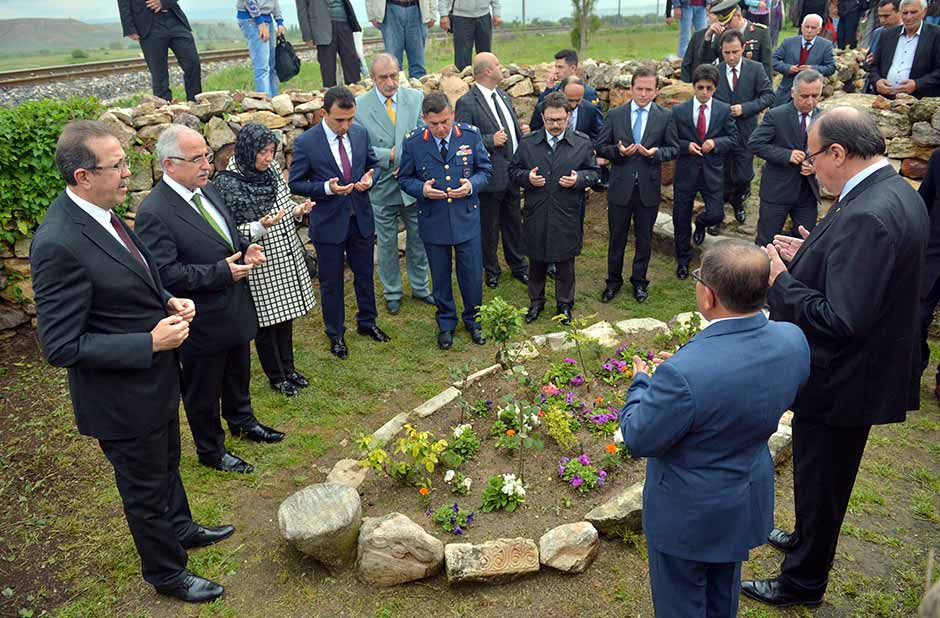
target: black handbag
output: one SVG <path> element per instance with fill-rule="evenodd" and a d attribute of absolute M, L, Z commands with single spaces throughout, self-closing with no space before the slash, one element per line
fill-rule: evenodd
<path fill-rule="evenodd" d="M 305 263 L 311 279 L 316 279 L 318 276 L 318 262 L 317 257 L 310 252 L 311 251 L 304 250 L 304 257 Z"/>
<path fill-rule="evenodd" d="M 284 82 L 288 81 L 300 72 L 301 61 L 290 42 L 283 36 L 278 36 L 275 53 L 275 68 L 279 82 Z"/>

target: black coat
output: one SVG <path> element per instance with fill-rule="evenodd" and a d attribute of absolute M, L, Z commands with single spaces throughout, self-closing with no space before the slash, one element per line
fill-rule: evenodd
<path fill-rule="evenodd" d="M 150 33 L 154 17 L 154 13 L 146 5 L 146 0 L 118 0 L 118 6 L 124 37 L 136 34 L 143 38 Z M 167 10 L 173 13 L 187 29 L 191 30 L 190 24 L 182 10 L 178 5 L 178 0 L 162 0 L 161 4 Z"/>
<path fill-rule="evenodd" d="M 682 60 L 680 77 L 683 82 L 692 83 L 692 75 L 694 70 L 698 65 L 703 63 L 703 53 L 704 49 L 703 44 L 706 29 L 701 29 L 692 33 L 684 55 Z"/>
<path fill-rule="evenodd" d="M 727 65 L 723 62 L 718 65 L 719 75 L 719 82 L 714 97 L 730 105 L 740 104 L 742 108 L 742 115 L 734 118 L 738 130 L 741 147 L 746 148 L 750 135 L 757 126 L 759 114 L 772 105 L 775 97 L 770 80 L 766 76 L 760 63 L 742 57 L 739 67 L 738 87 L 733 92 L 726 77 Z"/>
<path fill-rule="evenodd" d="M 625 206 L 629 204 L 637 179 L 643 205 L 650 208 L 659 206 L 661 195 L 661 162 L 673 160 L 679 148 L 675 125 L 670 122 L 672 112 L 653 102 L 649 106 L 649 115 L 640 144 L 647 148 L 658 148 L 656 155 L 650 158 L 637 154 L 627 157 L 620 155 L 617 142 L 622 142 L 627 147 L 634 143 L 631 119 L 631 102 L 610 110 L 595 144 L 598 156 L 610 160 L 610 189 L 608 193 L 608 204 Z"/>
<path fill-rule="evenodd" d="M 940 27 L 924 22 L 915 51 L 910 77 L 916 84 L 916 89 L 912 96 L 919 98 L 940 96 Z M 902 25 L 884 30 L 880 36 L 878 46 L 869 73 L 870 81 L 873 85 L 879 80 L 887 77 L 893 61 L 898 42 L 904 27 Z"/>
<path fill-rule="evenodd" d="M 592 141 L 596 139 L 600 132 L 603 122 L 603 115 L 600 109 L 585 99 L 582 99 L 578 106 L 577 118 L 574 129 L 588 136 Z M 539 102 L 534 109 L 530 124 L 530 128 L 533 132 L 544 129 L 544 122 L 542 116 L 544 106 L 542 102 Z"/>
<path fill-rule="evenodd" d="M 526 255 L 535 260 L 545 262 L 563 261 L 580 254 L 583 242 L 582 207 L 585 189 L 596 183 L 598 178 L 598 168 L 591 141 L 583 133 L 565 131 L 553 154 L 544 131 L 537 131 L 523 138 L 519 148 L 512 161 L 509 172 L 512 182 L 526 189 L 523 210 L 523 241 Z M 529 173 L 534 167 L 539 167 L 538 174 L 546 178 L 545 187 L 534 187 L 529 181 Z M 571 174 L 572 170 L 577 171 L 578 179 L 573 188 L 564 188 L 558 184 L 560 178 Z"/>
<path fill-rule="evenodd" d="M 936 149 L 932 154 L 928 163 L 927 172 L 918 190 L 929 212 L 930 226 L 929 240 L 927 248 L 922 293 L 926 296 L 940 276 L 940 207 L 937 206 L 940 199 L 940 149 Z"/>
<path fill-rule="evenodd" d="M 807 151 L 800 125 L 799 113 L 791 102 L 774 108 L 764 114 L 761 124 L 753 131 L 747 144 L 755 155 L 765 160 L 760 183 L 760 201 L 783 205 L 798 204 L 801 193 L 799 188 L 803 182 L 808 183 L 815 197 L 819 201 L 819 187 L 815 175 L 803 176 L 800 172 L 801 166 L 790 162 L 790 157 L 793 150 Z M 814 109 L 813 118 L 817 118 L 820 110 Z"/>
<path fill-rule="evenodd" d="M 455 120 L 475 126 L 479 129 L 484 145 L 489 154 L 492 167 L 492 176 L 482 193 L 503 191 L 509 187 L 508 168 L 513 157 L 511 137 L 507 135 L 507 142 L 500 147 L 494 145 L 493 135 L 502 128 L 497 117 L 493 113 L 482 92 L 476 87 L 471 87 L 469 91 L 458 100 L 455 107 Z M 518 141 L 522 139 L 521 128 L 510 98 L 505 92 L 498 88 L 495 90 L 512 116 L 506 120 L 513 125 Z"/>
<path fill-rule="evenodd" d="M 674 124 L 679 146 L 675 174 L 675 186 L 680 189 L 699 190 L 698 179 L 700 170 L 704 172 L 704 183 L 713 186 L 723 186 L 724 178 L 724 162 L 727 154 L 733 151 L 739 144 L 737 128 L 731 115 L 729 106 L 713 97 L 710 102 L 712 106 L 706 137 L 715 141 L 715 149 L 709 153 L 699 156 L 689 154 L 688 149 L 690 141 L 701 145 L 692 117 L 694 99 L 690 99 L 672 108 L 671 122 Z"/>
<path fill-rule="evenodd" d="M 165 285 L 175 295 L 192 299 L 196 306 L 196 316 L 191 325 L 190 335 L 180 350 L 193 355 L 213 354 L 247 342 L 254 338 L 257 330 L 257 318 L 246 277 L 235 283 L 226 259 L 232 255 L 231 248 L 200 214 L 162 179 L 142 203 L 135 218 L 135 230 L 153 254 Z M 238 231 L 221 195 L 210 182 L 202 191 L 223 216 L 236 250 L 244 253 L 249 243 Z"/>
<path fill-rule="evenodd" d="M 164 426 L 179 413 L 179 367 L 175 351 L 152 352 L 151 330 L 167 315 L 166 303 L 171 297 L 161 284 L 156 260 L 133 232 L 124 227 L 149 266 L 149 275 L 128 250 L 63 192 L 50 206 L 31 243 L 30 260 L 38 317 L 38 332 L 43 354 L 51 365 L 68 368 L 69 387 L 78 429 L 81 434 L 105 440 L 127 439 L 148 434 Z"/>
<path fill-rule="evenodd" d="M 848 193 L 813 230 L 788 266 L 789 272 L 780 274 L 769 291 L 770 319 L 795 323 L 804 331 L 811 349 L 811 375 L 792 406 L 795 413 L 812 421 L 833 426 L 863 426 L 905 421 L 906 411 L 919 408 L 920 352 L 919 299 L 929 227 L 926 208 L 917 192 L 888 165 L 872 173 Z"/>

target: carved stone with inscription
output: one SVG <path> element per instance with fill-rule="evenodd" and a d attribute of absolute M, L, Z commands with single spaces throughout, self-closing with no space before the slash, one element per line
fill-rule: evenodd
<path fill-rule="evenodd" d="M 391 586 L 428 577 L 440 571 L 444 556 L 444 544 L 406 516 L 399 513 L 391 513 L 379 518 L 365 518 L 359 533 L 357 569 L 359 579 L 365 583 L 380 586 Z"/>
<path fill-rule="evenodd" d="M 500 539 L 480 544 L 451 543 L 445 546 L 445 560 L 448 583 L 476 582 L 489 583 L 500 583 L 514 579 L 527 574 L 538 572 L 540 568 L 538 548 L 534 540 L 525 538 Z"/>

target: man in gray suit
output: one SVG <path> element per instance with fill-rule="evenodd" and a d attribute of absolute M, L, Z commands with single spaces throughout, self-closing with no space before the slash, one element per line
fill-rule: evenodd
<path fill-rule="evenodd" d="M 379 180 L 369 193 L 373 211 L 378 251 L 378 273 L 383 286 L 387 309 L 392 316 L 399 312 L 403 289 L 398 257 L 397 235 L 398 231 L 397 218 L 401 217 L 407 233 L 406 258 L 408 278 L 414 297 L 430 305 L 435 303 L 429 292 L 429 268 L 424 246 L 418 231 L 418 214 L 414 198 L 400 190 L 397 175 L 404 137 L 418 125 L 423 97 L 422 91 L 399 86 L 399 66 L 395 57 L 387 53 L 379 53 L 372 61 L 370 72 L 374 87 L 357 97 L 355 119 L 368 130 L 370 142 L 381 169 Z"/>
<path fill-rule="evenodd" d="M 809 69 L 817 71 L 825 78 L 835 72 L 836 66 L 831 42 L 818 35 L 822 27 L 823 21 L 821 15 L 809 14 L 804 17 L 801 27 L 801 34 L 785 38 L 779 47 L 772 53 L 773 69 L 784 76 L 783 77 L 776 92 L 774 106 L 782 105 L 791 101 L 791 92 L 795 76 L 802 71 Z"/>
<path fill-rule="evenodd" d="M 353 33 L 362 31 L 350 0 L 295 0 L 303 39 L 308 45 L 317 47 L 317 59 L 320 66 L 322 81 L 324 88 L 336 86 L 336 58 L 339 53 L 345 84 L 358 83 L 360 76 L 360 61 L 353 38 Z"/>

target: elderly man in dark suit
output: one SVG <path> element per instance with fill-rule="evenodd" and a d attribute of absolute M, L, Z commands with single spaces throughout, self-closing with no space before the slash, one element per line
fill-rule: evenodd
<path fill-rule="evenodd" d="M 611 165 L 610 186 L 608 193 L 608 215 L 609 235 L 606 286 L 601 296 L 601 302 L 611 302 L 623 284 L 623 269 L 624 253 L 632 219 L 636 244 L 630 280 L 634 297 L 639 302 L 644 302 L 648 296 L 647 271 L 651 253 L 652 233 L 661 197 L 661 163 L 674 159 L 678 149 L 678 140 L 670 110 L 661 107 L 654 102 L 658 92 L 658 79 L 655 69 L 642 65 L 633 72 L 631 87 L 633 98 L 630 103 L 610 110 L 595 144 L 599 156 L 609 160 Z"/>
<path fill-rule="evenodd" d="M 900 6 L 902 25 L 884 31 L 879 39 L 878 48 L 874 55 L 870 73 L 870 77 L 878 94 L 892 98 L 899 93 L 906 93 L 918 98 L 940 96 L 940 27 L 924 22 L 925 0 L 901 0 Z"/>
<path fill-rule="evenodd" d="M 139 43 L 150 73 L 153 94 L 168 101 L 172 99 L 168 67 L 168 50 L 172 49 L 184 75 L 184 83 L 187 100 L 193 101 L 196 95 L 201 93 L 201 69 L 199 56 L 190 25 L 177 0 L 118 0 L 118 7 L 124 36 Z"/>
<path fill-rule="evenodd" d="M 456 102 L 455 121 L 478 127 L 492 164 L 492 175 L 480 195 L 480 215 L 482 230 L 482 247 L 485 282 L 488 287 L 497 287 L 501 272 L 498 256 L 499 239 L 502 235 L 504 256 L 514 278 L 528 284 L 527 266 L 521 248 L 521 220 L 519 187 L 509 182 L 508 171 L 509 165 L 523 135 L 528 132 L 528 126 L 520 125 L 509 96 L 497 86 L 502 79 L 499 59 L 490 52 L 477 54 L 473 66 L 475 85 Z"/>
<path fill-rule="evenodd" d="M 764 114 L 762 122 L 751 135 L 747 145 L 757 156 L 765 160 L 760 185 L 760 208 L 756 241 L 758 245 L 764 246 L 773 241 L 774 236 L 781 233 L 788 216 L 793 224 L 791 235 L 799 238 L 799 228 L 810 231 L 815 227 L 818 215 L 819 187 L 811 165 L 805 162 L 807 151 L 806 141 L 809 129 L 816 116 L 820 113 L 816 105 L 820 99 L 824 80 L 821 74 L 811 68 L 798 74 L 793 83 L 793 94 L 789 103 L 776 107 Z"/>
<path fill-rule="evenodd" d="M 220 415 L 225 418 L 233 435 L 259 442 L 279 442 L 285 435 L 259 423 L 252 410 L 250 394 L 250 342 L 257 333 L 257 317 L 246 279 L 253 266 L 264 262 L 263 250 L 240 235 L 222 197 L 208 179 L 211 152 L 200 134 L 181 125 L 173 124 L 163 131 L 156 145 L 156 156 L 165 174 L 141 205 L 135 220 L 135 229 L 152 253 L 162 279 L 170 292 L 189 295 L 200 308 L 199 315 L 195 318 L 191 335 L 181 350 L 184 405 L 200 463 L 224 472 L 250 473 L 254 467 L 226 450 Z"/>
<path fill-rule="evenodd" d="M 874 56 L 877 52 L 881 36 L 887 29 L 902 25 L 900 9 L 900 0 L 880 0 L 876 8 L 879 26 L 871 32 L 867 55 L 863 67 L 867 74 L 862 92 L 869 94 L 876 94 L 875 86 L 870 73 L 871 66 L 874 61 Z"/>
<path fill-rule="evenodd" d="M 819 15 L 811 14 L 805 17 L 801 26 L 801 34 L 785 38 L 772 55 L 774 70 L 783 76 L 776 92 L 774 106 L 782 105 L 790 101 L 794 77 L 803 70 L 812 69 L 827 77 L 835 72 L 836 66 L 831 42 L 819 36 L 823 21 Z"/>
<path fill-rule="evenodd" d="M 354 8 L 349 0 L 295 0 L 299 24 L 303 38 L 311 47 L 316 46 L 323 87 L 328 88 L 337 85 L 336 68 L 336 59 L 339 54 L 345 84 L 357 83 L 361 75 L 361 66 L 353 35 L 361 30 Z"/>
<path fill-rule="evenodd" d="M 723 60 L 718 66 L 720 78 L 715 98 L 728 104 L 738 130 L 739 144 L 728 156 L 725 172 L 725 192 L 733 208 L 736 220 L 743 224 L 746 219 L 744 202 L 750 194 L 750 185 L 754 177 L 753 154 L 747 147 L 747 141 L 757 125 L 758 115 L 772 104 L 774 97 L 771 84 L 759 63 L 743 57 L 743 36 L 735 30 L 729 30 L 722 34 L 720 44 Z M 719 230 L 713 227 L 708 231 L 716 235 Z"/>
<path fill-rule="evenodd" d="M 806 335 L 812 355 L 811 375 L 793 405 L 793 458 L 796 529 L 792 534 L 776 528 L 769 537 L 770 543 L 788 553 L 777 578 L 742 582 L 743 593 L 771 605 L 819 605 L 823 600 L 843 521 L 871 426 L 905 421 L 906 411 L 919 408 L 920 352 L 918 306 L 930 222 L 921 197 L 884 159 L 885 141 L 870 113 L 838 106 L 817 118 L 809 132 L 807 161 L 813 166 L 820 184 L 839 198 L 823 221 L 804 239 L 778 235 L 766 249 L 771 258 L 770 318 L 795 323 Z"/>
<path fill-rule="evenodd" d="M 548 263 L 556 263 L 555 293 L 556 299 L 556 315 L 561 315 L 563 324 L 570 323 L 575 291 L 575 257 L 580 253 L 583 241 L 581 214 L 584 190 L 597 181 L 598 171 L 592 142 L 587 136 L 568 127 L 571 112 L 564 94 L 556 92 L 546 96 L 542 103 L 544 129 L 532 133 L 524 138 L 512 161 L 509 172 L 512 182 L 525 189 L 526 195 L 523 213 L 523 239 L 530 262 L 528 287 L 530 306 L 524 320 L 529 323 L 537 319 L 544 307 Z"/>
<path fill-rule="evenodd" d="M 342 360 L 349 355 L 345 340 L 344 265 L 347 260 L 353 273 L 357 307 L 357 333 L 381 343 L 391 340 L 376 324 L 377 312 L 374 285 L 374 245 L 375 233 L 373 213 L 368 194 L 380 173 L 379 162 L 372 149 L 367 128 L 355 123 L 356 100 L 351 91 L 343 85 L 328 89 L 324 99 L 326 114 L 321 122 L 307 130 L 295 141 L 289 176 L 289 187 L 293 193 L 309 197 L 318 203 L 310 216 L 309 235 L 317 251 L 322 307 L 325 330 L 331 345 L 330 352 Z"/>
<path fill-rule="evenodd" d="M 191 602 L 209 601 L 224 594 L 222 586 L 187 571 L 187 548 L 212 544 L 233 534 L 233 526 L 205 527 L 193 522 L 180 474 L 179 379 L 176 349 L 186 341 L 195 312 L 194 301 L 173 296 L 163 286 L 156 258 L 112 210 L 125 200 L 130 169 L 119 142 L 102 123 L 78 121 L 67 124 L 59 139 L 54 159 L 68 187 L 50 206 L 30 245 L 30 261 L 36 300 L 40 345 L 50 364 L 66 368 L 78 432 L 95 438 L 113 467 L 129 528 L 140 556 L 143 578 L 160 593 Z"/>

